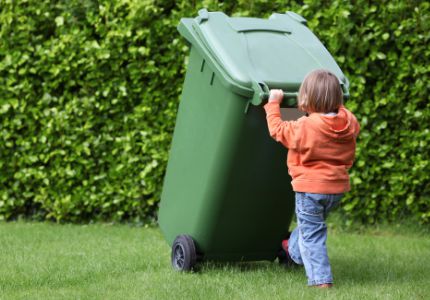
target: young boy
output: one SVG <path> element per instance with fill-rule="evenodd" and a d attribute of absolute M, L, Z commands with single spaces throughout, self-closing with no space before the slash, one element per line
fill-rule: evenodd
<path fill-rule="evenodd" d="M 343 106 L 343 97 L 338 78 L 330 72 L 325 70 L 315 70 L 306 76 L 300 88 L 298 98 L 298 108 L 308 114 L 295 121 L 282 121 L 280 111 L 280 106 L 283 96 L 282 90 L 271 90 L 268 104 L 264 106 L 266 113 L 270 135 L 289 149 L 287 161 L 288 169 L 292 179 L 292 186 L 296 194 L 295 198 L 297 222 L 297 227 L 292 233 L 289 239 L 283 241 L 282 246 L 287 258 L 297 264 L 304 265 L 308 280 L 308 285 L 325 288 L 333 286 L 333 278 L 326 248 L 327 230 L 325 220 L 330 210 L 338 205 L 344 193 L 350 190 L 348 169 L 352 166 L 355 154 L 356 140 L 360 127 L 354 115 Z"/>

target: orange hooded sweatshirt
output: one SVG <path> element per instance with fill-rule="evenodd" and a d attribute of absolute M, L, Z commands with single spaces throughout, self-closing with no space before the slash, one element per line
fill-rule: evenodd
<path fill-rule="evenodd" d="M 361 128 L 354 115 L 343 106 L 340 107 L 336 115 L 326 115 L 318 113 L 312 113 L 308 116 L 304 116 L 295 121 L 282 121 L 279 103 L 268 102 L 264 107 L 266 111 L 267 120 L 270 134 L 276 141 L 280 142 L 289 149 L 287 160 L 288 169 L 292 179 L 293 191 L 302 192 L 328 194 L 335 194 L 347 192 L 350 188 L 348 169 L 352 166 L 355 155 L 356 139 Z"/>

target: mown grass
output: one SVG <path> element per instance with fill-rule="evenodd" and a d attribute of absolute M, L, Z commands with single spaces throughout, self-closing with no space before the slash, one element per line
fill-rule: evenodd
<path fill-rule="evenodd" d="M 430 299 L 430 238 L 427 233 L 414 230 L 397 230 L 392 228 L 364 231 L 357 233 L 346 232 L 334 226 L 330 233 L 328 244 L 335 280 L 335 288 L 328 290 L 320 290 L 307 287 L 303 269 L 286 269 L 270 262 L 223 264 L 205 263 L 197 273 L 183 274 L 173 271 L 170 266 L 170 250 L 157 228 L 141 228 L 124 225 L 92 225 L 84 226 L 18 222 L 14 223 L 0 223 L 0 298 L 5 299 L 328 299 Z"/>

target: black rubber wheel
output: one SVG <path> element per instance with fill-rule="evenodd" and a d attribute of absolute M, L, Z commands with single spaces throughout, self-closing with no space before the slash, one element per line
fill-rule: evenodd
<path fill-rule="evenodd" d="M 195 265 L 197 260 L 197 255 L 195 245 L 193 239 L 188 235 L 180 235 L 176 237 L 173 243 L 172 248 L 171 260 L 172 266 L 175 270 L 182 271 L 191 271 Z"/>

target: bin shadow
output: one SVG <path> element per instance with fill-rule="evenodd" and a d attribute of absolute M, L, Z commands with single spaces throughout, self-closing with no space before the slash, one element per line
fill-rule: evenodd
<path fill-rule="evenodd" d="M 245 272 L 249 272 L 265 270 L 273 270 L 277 269 L 284 270 L 287 272 L 302 272 L 303 268 L 299 266 L 288 267 L 280 264 L 276 261 L 259 261 L 237 262 L 228 262 L 208 261 L 204 261 L 196 266 L 195 271 L 199 273 L 200 272 L 205 272 L 213 270 L 216 271 L 224 270 L 225 271 Z"/>

